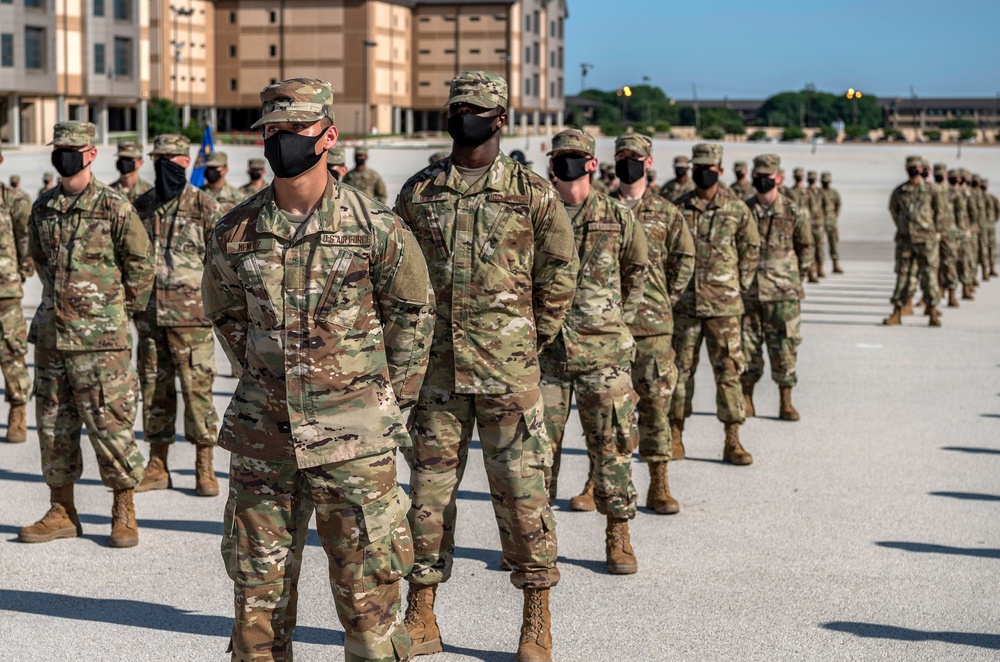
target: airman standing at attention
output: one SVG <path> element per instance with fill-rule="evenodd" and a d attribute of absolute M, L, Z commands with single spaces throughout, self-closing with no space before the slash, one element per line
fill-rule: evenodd
<path fill-rule="evenodd" d="M 345 149 L 339 145 L 335 145 L 327 152 L 327 168 L 331 175 L 338 181 L 342 181 L 348 170 L 346 163 Z"/>
<path fill-rule="evenodd" d="M 248 168 L 247 173 L 249 178 L 248 182 L 241 186 L 239 190 L 247 197 L 248 197 L 264 189 L 268 184 L 265 177 L 266 167 L 266 163 L 265 159 L 259 158 L 252 158 L 248 160 Z"/>
<path fill-rule="evenodd" d="M 929 184 L 938 200 L 936 209 L 937 213 L 935 220 L 937 231 L 940 236 L 939 263 L 939 284 L 943 291 L 947 291 L 947 307 L 956 308 L 960 306 L 955 292 L 959 282 L 958 277 L 958 252 L 959 232 L 956 224 L 953 206 L 950 200 L 947 178 L 947 166 L 943 163 L 934 163 L 933 168 L 934 183 Z"/>
<path fill-rule="evenodd" d="M 677 155 L 673 161 L 673 165 L 675 177 L 664 184 L 659 193 L 660 196 L 675 204 L 678 199 L 683 195 L 694 190 L 695 186 L 691 179 L 689 174 L 690 164 L 689 158 L 685 155 Z"/>
<path fill-rule="evenodd" d="M 205 162 L 205 184 L 199 189 L 216 202 L 218 214 L 223 215 L 245 199 L 247 195 L 240 190 L 229 184 L 226 178 L 229 171 L 227 153 L 219 151 L 213 151 L 208 156 Z"/>
<path fill-rule="evenodd" d="M 832 260 L 832 273 L 841 275 L 843 272 L 839 264 L 839 235 L 838 222 L 842 204 L 841 197 L 838 191 L 831 186 L 833 175 L 829 172 L 822 172 L 820 195 L 823 203 L 824 221 L 823 225 L 830 256 Z"/>
<path fill-rule="evenodd" d="M 734 164 L 734 172 L 736 179 L 730 187 L 731 191 L 740 199 L 745 201 L 756 193 L 748 176 L 748 167 L 746 161 L 736 161 Z"/>
<path fill-rule="evenodd" d="M 186 440 L 196 446 L 196 493 L 200 496 L 217 496 L 219 491 L 213 465 L 217 417 L 213 402 L 213 385 L 215 373 L 214 340 L 211 324 L 204 311 L 201 288 L 207 244 L 219 215 L 216 201 L 187 182 L 186 169 L 191 163 L 189 140 L 184 136 L 165 134 L 156 137 L 152 153 L 156 174 L 154 188 L 133 202 L 154 247 L 156 282 L 148 308 L 133 315 L 139 338 L 137 363 L 143 398 L 142 412 L 144 439 L 150 443 L 150 459 L 137 492 L 167 489 L 171 483 L 168 466 L 168 452 L 175 438 L 177 411 L 177 393 L 175 383 L 179 378 L 184 407 L 184 433 Z"/>
<path fill-rule="evenodd" d="M 47 171 L 43 175 L 42 181 L 43 185 L 38 192 L 38 198 L 47 191 L 52 189 L 57 185 L 54 173 Z"/>
<path fill-rule="evenodd" d="M 989 184 L 989 180 L 985 178 L 981 180 L 981 187 L 987 199 L 988 205 L 987 223 L 986 225 L 988 236 L 986 243 L 989 270 L 989 274 L 992 278 L 997 276 L 995 255 L 996 243 L 996 230 L 998 219 L 1000 216 L 1000 200 L 988 190 Z"/>
<path fill-rule="evenodd" d="M 140 169 L 144 162 L 141 144 L 135 141 L 122 141 L 117 144 L 116 163 L 116 169 L 120 174 L 119 178 L 109 186 L 131 202 L 151 189 L 154 186 L 140 177 Z"/>
<path fill-rule="evenodd" d="M 15 194 L 19 196 L 30 206 L 32 203 L 30 196 L 21 186 L 21 177 L 18 175 L 11 175 L 9 179 L 10 187 L 14 190 Z"/>
<path fill-rule="evenodd" d="M 543 418 L 538 350 L 556 336 L 572 303 L 577 266 L 570 223 L 556 193 L 547 182 L 500 151 L 501 130 L 507 125 L 508 83 L 494 73 L 462 72 L 451 81 L 446 122 L 454 144 L 450 157 L 426 167 L 408 180 L 397 199 L 396 210 L 421 245 L 432 281 L 438 311 L 427 378 L 408 424 L 413 442 L 410 519 L 416 552 L 405 622 L 414 642 L 412 656 L 441 652 L 441 638 L 433 608 L 437 587 L 452 576 L 458 492 L 475 426 L 478 430 L 505 562 L 512 568 L 511 582 L 523 591 L 524 607 L 517 661 L 550 660 L 552 652 L 548 591 L 559 582 L 555 522 L 546 492 L 544 471 L 551 452 Z"/>
<path fill-rule="evenodd" d="M 990 278 L 989 268 L 988 229 L 991 224 L 989 217 L 990 213 L 989 202 L 981 183 L 983 178 L 977 173 L 973 173 L 972 177 L 971 200 L 973 204 L 969 207 L 974 210 L 973 221 L 975 230 L 976 242 L 974 246 L 975 255 L 974 266 L 976 272 L 981 274 L 981 279 L 983 283 L 989 282 Z"/>
<path fill-rule="evenodd" d="M 368 148 L 364 146 L 359 146 L 354 149 L 355 168 L 349 171 L 344 178 L 344 183 L 357 189 L 369 197 L 375 199 L 384 204 L 387 200 L 387 194 L 385 185 L 380 175 L 368 166 L 369 152 Z"/>
<path fill-rule="evenodd" d="M 813 272 L 818 279 L 827 277 L 822 266 L 825 259 L 824 243 L 826 211 L 825 212 L 822 190 L 817 184 L 817 171 L 807 171 L 807 178 L 808 187 L 806 191 L 806 201 L 809 212 L 814 251 Z"/>
<path fill-rule="evenodd" d="M 134 488 L 143 479 L 143 458 L 135 442 L 136 375 L 131 360 L 132 335 L 128 322 L 131 313 L 145 308 L 154 282 L 152 251 L 147 235 L 130 202 L 94 178 L 90 169 L 98 153 L 94 143 L 96 126 L 82 122 L 61 122 L 54 126 L 52 162 L 61 177 L 60 186 L 46 193 L 32 208 L 29 224 L 30 252 L 43 284 L 42 301 L 32 321 L 28 339 L 35 344 L 35 380 L 36 416 L 44 478 L 50 489 L 50 510 L 40 521 L 19 530 L 21 542 L 43 542 L 82 535 L 74 503 L 73 486 L 82 474 L 81 432 L 84 425 L 96 453 L 102 482 L 114 490 L 110 547 L 130 547 L 139 544 L 133 497 Z"/>
<path fill-rule="evenodd" d="M 968 199 L 964 192 L 965 188 L 963 169 L 953 169 L 948 171 L 948 199 L 951 204 L 955 222 L 957 241 L 957 257 L 956 262 L 958 282 L 962 284 L 962 300 L 974 300 L 973 291 L 974 269 L 971 262 L 971 234 L 969 227 Z"/>

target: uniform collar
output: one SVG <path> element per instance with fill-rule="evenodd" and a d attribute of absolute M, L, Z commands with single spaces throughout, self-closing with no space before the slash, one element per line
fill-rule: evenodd
<path fill-rule="evenodd" d="M 271 234 L 289 242 L 298 237 L 303 237 L 322 232 L 337 232 L 341 225 L 341 206 L 342 190 L 333 178 L 328 175 L 327 187 L 318 207 L 305 222 L 304 226 L 300 228 L 286 219 L 274 202 L 272 185 L 265 189 L 260 212 L 257 218 L 256 229 L 259 234 Z"/>
<path fill-rule="evenodd" d="M 462 195 L 471 195 L 485 190 L 506 191 L 513 172 L 512 162 L 501 150 L 487 171 L 486 176 L 481 178 L 470 186 L 466 185 L 465 181 L 454 165 L 450 156 L 446 161 L 442 170 L 438 173 L 433 182 L 436 186 L 450 189 Z"/>

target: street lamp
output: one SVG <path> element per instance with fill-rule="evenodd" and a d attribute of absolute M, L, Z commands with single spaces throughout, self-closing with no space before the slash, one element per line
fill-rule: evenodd
<path fill-rule="evenodd" d="M 581 85 L 580 92 L 582 93 L 586 88 L 585 83 L 588 72 L 593 69 L 595 65 L 588 63 L 581 63 Z"/>
<path fill-rule="evenodd" d="M 616 95 L 622 98 L 622 109 L 623 123 L 627 125 L 628 121 L 627 113 L 628 103 L 628 98 L 632 96 L 632 92 L 629 86 L 625 86 L 617 91 Z"/>
<path fill-rule="evenodd" d="M 646 101 L 645 106 L 646 114 L 646 125 L 652 125 L 652 119 L 650 99 L 652 95 L 646 89 Z M 642 78 L 643 82 L 646 87 L 649 87 L 651 80 L 649 76 L 644 75 Z"/>
<path fill-rule="evenodd" d="M 369 66 L 369 49 L 373 48 L 378 45 L 376 41 L 366 40 L 363 43 L 364 48 L 363 69 L 363 90 L 362 125 L 362 130 L 366 136 L 368 133 L 369 87 L 369 76 L 368 72 Z"/>
<path fill-rule="evenodd" d="M 862 91 L 849 88 L 848 92 L 845 95 L 847 99 L 852 101 L 852 119 L 853 117 L 852 125 L 857 125 L 857 100 L 863 97 Z"/>

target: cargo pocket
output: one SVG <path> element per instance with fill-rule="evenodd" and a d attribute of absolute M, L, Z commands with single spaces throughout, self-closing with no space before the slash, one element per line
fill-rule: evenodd
<path fill-rule="evenodd" d="M 612 398 L 613 413 L 613 431 L 616 449 L 619 455 L 629 455 L 638 447 L 639 437 L 636 418 L 635 399 L 634 392 L 630 391 Z"/>
<path fill-rule="evenodd" d="M 17 357 L 24 356 L 27 350 L 26 335 L 26 328 L 23 315 L 18 308 L 12 306 L 0 314 L 0 334 L 2 334 L 5 350 L 11 356 Z"/>
<path fill-rule="evenodd" d="M 410 506 L 410 499 L 398 485 L 382 497 L 363 505 L 361 515 L 363 526 L 361 542 L 364 546 L 364 562 L 360 589 L 365 592 L 402 580 L 412 569 L 414 558 L 413 540 L 406 516 Z"/>
<path fill-rule="evenodd" d="M 739 328 L 735 332 L 727 334 L 725 346 L 728 351 L 728 358 L 733 362 L 737 377 L 745 372 L 746 366 L 746 360 L 743 351 L 741 338 Z"/>
<path fill-rule="evenodd" d="M 214 373 L 215 369 L 215 344 L 201 343 L 192 348 L 190 356 L 190 364 L 193 369 L 206 373 Z"/>
<path fill-rule="evenodd" d="M 553 466 L 553 448 L 544 423 L 543 407 L 541 397 L 537 402 L 522 414 L 522 423 L 525 427 L 521 452 L 520 462 L 517 463 L 520 477 L 528 477 Z M 513 470 L 516 463 L 512 463 L 511 469 Z"/>
<path fill-rule="evenodd" d="M 223 533 L 220 550 L 226 571 L 231 580 L 236 581 L 238 569 L 238 555 L 236 535 L 237 528 L 236 515 L 237 501 L 231 494 L 227 500 L 224 514 Z"/>

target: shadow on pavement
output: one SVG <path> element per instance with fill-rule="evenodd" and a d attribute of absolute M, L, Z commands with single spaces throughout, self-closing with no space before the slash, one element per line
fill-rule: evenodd
<path fill-rule="evenodd" d="M 981 417 L 990 418 L 1000 418 L 1000 414 L 996 413 L 985 413 L 980 415 Z"/>
<path fill-rule="evenodd" d="M 967 548 L 923 543 L 907 542 L 883 541 L 874 543 L 882 547 L 912 552 L 946 554 L 985 558 L 1000 559 L 1000 549 L 986 548 Z"/>
<path fill-rule="evenodd" d="M 487 569 L 501 571 L 500 566 L 501 553 L 499 549 L 486 549 L 458 546 L 455 549 L 455 557 L 482 562 Z M 608 574 L 605 560 L 596 560 L 574 559 L 559 555 L 558 564 L 577 566 L 591 571 L 597 574 Z"/>
<path fill-rule="evenodd" d="M 43 483 L 45 478 L 40 474 L 31 474 L 11 471 L 0 469 L 0 481 L 15 481 L 37 483 Z M 81 478 L 75 482 L 79 485 L 92 485 L 99 486 L 103 485 L 101 481 L 96 479 Z"/>
<path fill-rule="evenodd" d="M 973 632 L 925 631 L 888 625 L 857 622 L 844 622 L 837 621 L 821 624 L 823 628 L 833 631 L 853 634 L 860 637 L 871 638 L 889 639 L 914 642 L 929 641 L 957 644 L 995 650 L 1000 650 L 1000 635 Z"/>
<path fill-rule="evenodd" d="M 1000 495 L 994 495 L 981 493 L 955 492 L 941 491 L 939 492 L 930 492 L 928 495 L 948 497 L 963 500 L 986 501 L 1000 501 Z"/>
<path fill-rule="evenodd" d="M 965 447 L 948 446 L 940 448 L 943 450 L 960 452 L 974 454 L 983 454 L 1000 455 L 1000 449 L 996 449 L 977 447 Z"/>

